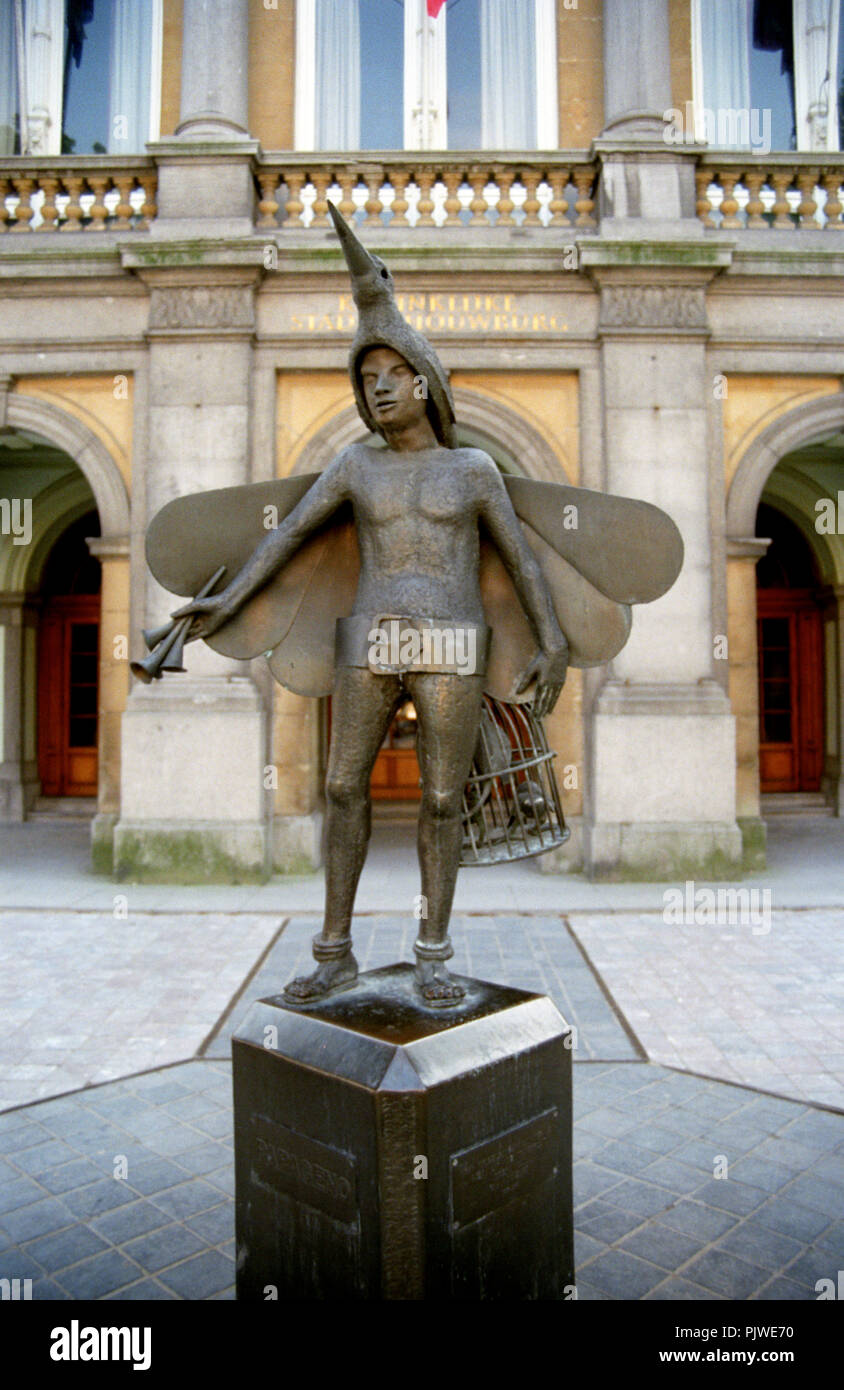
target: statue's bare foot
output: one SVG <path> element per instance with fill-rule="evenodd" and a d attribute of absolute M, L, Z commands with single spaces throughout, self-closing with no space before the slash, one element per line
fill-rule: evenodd
<path fill-rule="evenodd" d="M 465 990 L 451 975 L 445 963 L 437 960 L 417 960 L 415 971 L 417 985 L 426 1003 L 433 1007 L 449 1007 L 458 1004 L 465 996 Z"/>
<path fill-rule="evenodd" d="M 358 967 L 356 960 L 350 950 L 341 957 L 320 962 L 313 974 L 292 980 L 284 989 L 284 997 L 291 1003 L 309 1003 L 352 987 L 357 979 Z"/>

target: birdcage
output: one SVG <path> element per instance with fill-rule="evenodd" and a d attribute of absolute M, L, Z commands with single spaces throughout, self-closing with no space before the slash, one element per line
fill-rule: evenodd
<path fill-rule="evenodd" d="M 544 853 L 564 843 L 569 838 L 552 765 L 556 754 L 548 745 L 541 723 L 532 715 L 529 705 L 507 704 L 485 695 L 478 741 L 471 770 L 463 795 L 463 838 L 460 864 L 466 866 L 511 861 Z"/>

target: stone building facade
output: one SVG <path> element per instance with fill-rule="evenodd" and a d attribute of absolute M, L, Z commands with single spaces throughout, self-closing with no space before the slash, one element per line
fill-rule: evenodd
<path fill-rule="evenodd" d="M 537 148 L 443 148 L 442 113 L 423 78 L 450 8 L 406 0 L 404 148 L 320 150 L 319 0 L 149 0 L 151 123 L 129 152 L 63 153 L 48 75 L 63 34 L 63 0 L 23 5 L 31 84 L 23 138 L 0 161 L 0 818 L 23 820 L 45 796 L 94 796 L 93 861 L 118 877 L 246 878 L 318 865 L 329 709 L 276 686 L 262 660 L 238 664 L 191 645 L 187 673 L 145 686 L 130 677 L 128 660 L 145 654 L 140 630 L 163 621 L 173 604 L 144 566 L 146 524 L 175 495 L 319 469 L 364 430 L 354 408 L 345 360 L 356 316 L 325 201 L 330 196 L 392 268 L 404 313 L 433 340 L 451 376 L 462 440 L 487 448 L 502 469 L 655 501 L 674 517 L 686 541 L 682 577 L 661 601 L 636 610 L 631 641 L 610 666 L 572 673 L 548 726 L 573 837 L 549 867 L 601 876 L 735 876 L 765 860 L 761 792 L 810 795 L 844 811 L 844 233 L 840 141 L 831 129 L 808 128 L 797 150 L 713 148 L 682 123 L 707 90 L 705 14 L 695 0 L 533 0 Z M 380 796 L 413 794 L 412 755 L 397 738 L 378 769 Z M 796 69 L 808 71 L 798 24 L 808 5 L 795 0 Z M 101 566 L 95 580 L 70 542 L 78 534 Z"/>

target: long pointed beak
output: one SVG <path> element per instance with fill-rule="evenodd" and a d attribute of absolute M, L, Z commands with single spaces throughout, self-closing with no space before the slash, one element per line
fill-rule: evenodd
<path fill-rule="evenodd" d="M 341 244 L 349 271 L 353 279 L 377 271 L 375 262 L 357 238 L 340 213 L 334 203 L 328 200 L 328 210 Z"/>

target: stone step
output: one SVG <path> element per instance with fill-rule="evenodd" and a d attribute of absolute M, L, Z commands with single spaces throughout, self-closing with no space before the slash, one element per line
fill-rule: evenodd
<path fill-rule="evenodd" d="M 38 797 L 26 818 L 31 821 L 45 822 L 90 821 L 95 816 L 97 809 L 97 801 L 95 797 Z"/>
<path fill-rule="evenodd" d="M 782 816 L 801 817 L 831 816 L 835 813 L 822 792 L 798 792 L 796 793 L 774 793 L 764 794 L 759 798 L 762 817 Z"/>

